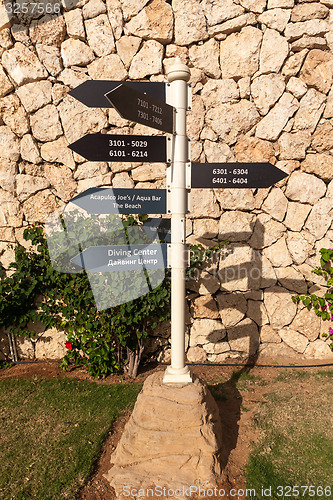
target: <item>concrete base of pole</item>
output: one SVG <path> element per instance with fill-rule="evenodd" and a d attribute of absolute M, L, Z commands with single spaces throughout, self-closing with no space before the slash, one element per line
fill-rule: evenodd
<path fill-rule="evenodd" d="M 163 372 L 157 372 L 147 378 L 139 395 L 130 419 L 126 425 L 120 441 L 111 458 L 112 467 L 105 477 L 115 489 L 117 498 L 160 497 L 166 498 L 177 497 L 166 492 L 178 490 L 177 499 L 198 496 L 199 488 L 210 490 L 217 487 L 217 479 L 221 475 L 220 454 L 222 447 L 222 433 L 218 407 L 206 384 L 194 375 L 192 384 L 163 384 Z"/>
<path fill-rule="evenodd" d="M 184 384 L 193 382 L 192 375 L 187 365 L 184 368 L 180 369 L 175 369 L 170 366 L 168 366 L 164 373 L 163 382 L 164 383 L 168 384 L 169 383 L 179 383 Z"/>

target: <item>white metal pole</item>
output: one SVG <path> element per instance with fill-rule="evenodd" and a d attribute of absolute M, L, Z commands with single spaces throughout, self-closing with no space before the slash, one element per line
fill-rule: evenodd
<path fill-rule="evenodd" d="M 163 379 L 163 383 L 192 383 L 192 378 L 189 368 L 185 364 L 185 277 L 186 261 L 185 254 L 186 220 L 187 202 L 186 179 L 186 165 L 189 160 L 188 140 L 186 134 L 186 112 L 188 108 L 188 88 L 187 83 L 190 78 L 190 69 L 177 58 L 176 62 L 168 69 L 167 76 L 170 87 L 168 94 L 168 103 L 176 108 L 175 119 L 173 156 L 171 167 L 171 196 L 168 197 L 171 214 L 171 332 L 171 363 L 166 370 Z"/>

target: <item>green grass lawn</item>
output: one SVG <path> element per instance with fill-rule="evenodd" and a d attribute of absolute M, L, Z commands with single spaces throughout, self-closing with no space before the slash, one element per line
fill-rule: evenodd
<path fill-rule="evenodd" d="M 256 489 L 258 499 L 296 498 L 301 499 L 333 499 L 333 396 L 332 392 L 333 370 L 311 374 L 307 372 L 287 371 L 280 374 L 270 386 L 255 418 L 256 424 L 260 433 L 260 441 L 251 455 L 247 469 L 247 487 Z M 266 489 L 272 487 L 270 496 L 260 494 L 263 485 Z"/>
<path fill-rule="evenodd" d="M 75 499 L 75 493 L 87 480 L 99 455 L 103 443 L 114 421 L 122 410 L 134 403 L 141 386 L 120 384 L 108 385 L 66 379 L 45 379 L 0 379 L 0 498 L 6 500 L 15 499 Z"/>

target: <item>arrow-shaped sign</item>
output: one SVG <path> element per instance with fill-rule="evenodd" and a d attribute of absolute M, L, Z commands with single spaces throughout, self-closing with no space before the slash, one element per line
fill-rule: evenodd
<path fill-rule="evenodd" d="M 112 107 L 112 104 L 104 95 L 119 86 L 124 82 L 119 81 L 97 80 L 89 80 L 84 82 L 67 93 L 88 107 L 107 108 Z M 126 81 L 126 85 L 141 92 L 145 93 L 165 103 L 165 83 L 161 82 L 148 82 Z"/>
<path fill-rule="evenodd" d="M 267 188 L 273 185 L 283 179 L 288 175 L 275 166 L 267 162 L 267 163 L 196 163 L 191 163 L 191 188 Z"/>
<path fill-rule="evenodd" d="M 116 109 L 121 116 L 126 119 L 166 132 L 173 133 L 173 126 L 174 108 L 171 106 L 159 100 L 121 83 L 118 87 L 111 91 L 106 93 L 105 96 Z"/>
<path fill-rule="evenodd" d="M 72 263 L 81 267 L 93 273 L 104 272 L 153 269 L 163 269 L 167 267 L 167 244 L 153 244 L 149 245 L 139 244 L 133 245 L 123 245 L 103 246 L 89 247 L 82 252 L 71 259 Z"/>
<path fill-rule="evenodd" d="M 170 162 L 171 158 L 167 158 L 167 141 L 172 139 L 162 136 L 114 135 L 97 133 L 95 134 L 89 134 L 81 138 L 68 146 L 72 150 L 90 161 L 125 162 Z"/>
<path fill-rule="evenodd" d="M 71 199 L 70 202 L 92 214 L 166 214 L 166 190 L 162 189 L 130 189 L 122 188 L 118 189 L 108 188 L 91 188 Z"/>

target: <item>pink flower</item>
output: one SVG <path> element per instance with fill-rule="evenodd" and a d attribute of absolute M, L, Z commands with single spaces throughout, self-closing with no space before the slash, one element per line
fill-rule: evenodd
<path fill-rule="evenodd" d="M 333 329 L 331 326 L 329 329 L 329 334 L 330 336 L 333 335 Z"/>
<path fill-rule="evenodd" d="M 73 349 L 72 343 L 68 341 L 66 341 L 65 344 L 66 349 L 71 350 Z"/>

